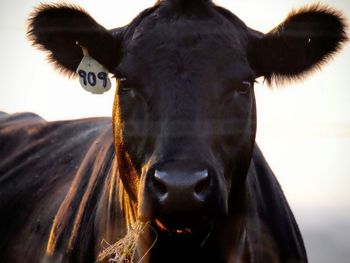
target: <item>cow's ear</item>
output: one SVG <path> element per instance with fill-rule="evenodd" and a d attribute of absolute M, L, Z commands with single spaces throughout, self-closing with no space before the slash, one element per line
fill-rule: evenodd
<path fill-rule="evenodd" d="M 32 44 L 40 49 L 48 52 L 48 58 L 60 72 L 70 75 L 74 75 L 77 68 L 83 57 L 83 52 L 81 47 L 85 47 L 91 56 L 103 65 L 109 70 L 112 71 L 118 63 L 120 51 L 120 41 L 109 31 L 100 25 L 88 14 L 84 10 L 77 6 L 62 4 L 42 4 L 32 13 L 28 20 L 28 30 L 27 37 L 31 40 Z"/>
<path fill-rule="evenodd" d="M 290 81 L 301 78 L 318 68 L 327 61 L 341 48 L 343 43 L 347 41 L 345 20 L 340 13 L 328 7 L 318 5 L 314 5 L 293 12 L 279 25 L 271 31 L 265 35 L 255 33 L 255 38 L 250 50 L 250 59 L 253 67 L 259 76 L 264 76 L 269 83 Z"/>

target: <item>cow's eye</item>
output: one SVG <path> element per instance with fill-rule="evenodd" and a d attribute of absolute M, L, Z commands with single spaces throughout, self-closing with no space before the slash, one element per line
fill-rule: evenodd
<path fill-rule="evenodd" d="M 244 95 L 248 94 L 253 87 L 254 85 L 254 81 L 246 80 L 244 81 L 243 81 L 239 84 L 237 88 L 237 92 L 242 95 Z"/>
<path fill-rule="evenodd" d="M 124 93 L 132 91 L 132 87 L 130 83 L 127 78 L 123 77 L 118 79 L 118 91 L 122 93 Z"/>

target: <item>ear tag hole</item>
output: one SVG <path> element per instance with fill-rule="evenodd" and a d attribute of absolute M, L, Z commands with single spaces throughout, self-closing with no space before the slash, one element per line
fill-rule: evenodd
<path fill-rule="evenodd" d="M 76 71 L 79 77 L 80 84 L 85 90 L 94 94 L 102 94 L 107 91 L 111 89 L 111 82 L 108 76 L 108 70 L 102 65 L 97 61 L 89 55 L 87 48 L 82 47 L 84 56 L 78 67 Z"/>

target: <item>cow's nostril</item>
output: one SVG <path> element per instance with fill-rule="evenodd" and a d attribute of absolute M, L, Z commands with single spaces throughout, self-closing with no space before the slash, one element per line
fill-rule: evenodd
<path fill-rule="evenodd" d="M 162 197 L 166 195 L 168 190 L 167 189 L 166 184 L 167 183 L 162 180 L 162 176 L 159 174 L 160 172 L 156 170 L 154 176 L 153 184 L 157 194 Z"/>
<path fill-rule="evenodd" d="M 203 202 L 206 197 L 210 188 L 210 178 L 209 178 L 207 170 L 201 172 L 202 174 L 194 189 L 195 196 L 199 199 L 203 199 Z"/>
<path fill-rule="evenodd" d="M 198 183 L 195 188 L 195 192 L 196 194 L 200 194 L 204 192 L 208 189 L 210 185 L 209 178 L 207 177 L 205 178 Z"/>
<path fill-rule="evenodd" d="M 201 207 L 207 200 L 210 194 L 211 181 L 207 169 L 196 171 L 192 169 L 184 169 L 181 167 L 165 167 L 161 170 L 155 170 L 152 182 L 153 192 L 155 198 L 162 209 L 171 211 L 182 210 L 192 210 Z"/>

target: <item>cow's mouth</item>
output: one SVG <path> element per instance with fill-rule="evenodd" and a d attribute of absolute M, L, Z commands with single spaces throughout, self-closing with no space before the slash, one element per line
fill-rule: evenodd
<path fill-rule="evenodd" d="M 160 219 L 158 218 L 153 221 L 152 225 L 160 235 L 167 236 L 172 238 L 176 240 L 177 239 L 181 240 L 186 239 L 196 240 L 201 244 L 205 242 L 208 238 L 212 230 L 214 225 L 213 221 L 204 218 L 199 220 L 193 221 L 186 221 L 182 222 L 177 220 L 175 221 Z"/>
<path fill-rule="evenodd" d="M 193 227 L 188 225 L 189 226 L 181 225 L 171 225 L 164 223 L 158 219 L 155 219 L 154 223 L 159 230 L 163 232 L 165 232 L 171 234 L 186 235 L 193 234 Z"/>

